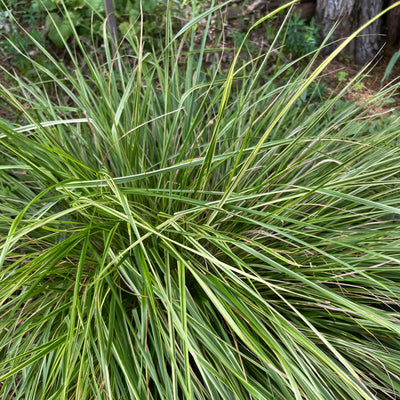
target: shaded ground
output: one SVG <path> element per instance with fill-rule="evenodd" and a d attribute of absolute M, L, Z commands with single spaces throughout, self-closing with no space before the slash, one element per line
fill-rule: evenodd
<path fill-rule="evenodd" d="M 388 54 L 378 60 L 365 70 L 362 81 L 351 88 L 345 95 L 346 100 L 352 101 L 353 100 L 359 103 L 365 102 L 370 97 L 394 80 L 398 80 L 400 76 L 400 65 L 395 65 L 388 79 L 382 82 L 386 69 L 392 55 Z M 324 79 L 330 92 L 336 91 L 360 72 L 361 66 L 347 63 L 345 60 L 334 60 L 326 69 L 326 73 Z M 400 93 L 398 92 L 388 100 L 387 106 L 390 108 L 397 107 L 400 111 Z M 345 77 L 343 82 L 340 82 L 342 71 L 349 75 Z"/>

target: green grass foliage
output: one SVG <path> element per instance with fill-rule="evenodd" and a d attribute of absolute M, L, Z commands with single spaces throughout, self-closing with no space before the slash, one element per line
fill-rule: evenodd
<path fill-rule="evenodd" d="M 14 75 L 14 88 L 1 86 L 0 95 L 16 118 L 0 121 L 0 398 L 5 399 L 50 400 L 77 399 L 330 400 L 393 399 L 400 396 L 400 333 L 399 214 L 400 177 L 399 118 L 386 115 L 389 122 L 381 125 L 379 103 L 397 88 L 390 85 L 368 103 L 360 105 L 339 100 L 354 81 L 336 95 L 316 104 L 302 99 L 310 86 L 347 41 L 317 67 L 309 67 L 284 81 L 285 70 L 299 64 L 280 66 L 272 77 L 263 73 L 274 60 L 273 46 L 252 61 L 241 60 L 239 48 L 228 72 L 216 61 L 204 65 L 210 20 L 218 11 L 216 7 L 197 17 L 174 35 L 167 19 L 164 50 L 158 53 L 144 51 L 141 36 L 127 35 L 133 56 L 118 55 L 120 71 L 115 70 L 108 45 L 106 64 L 87 53 L 76 35 L 85 61 L 83 66 L 67 45 L 69 69 L 37 43 L 48 64 L 32 62 L 40 78 L 36 84 Z M 199 21 L 205 21 L 201 46 L 194 46 Z"/>

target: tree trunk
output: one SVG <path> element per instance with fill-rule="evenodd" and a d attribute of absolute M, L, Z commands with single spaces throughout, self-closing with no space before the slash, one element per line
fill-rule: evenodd
<path fill-rule="evenodd" d="M 316 23 L 322 26 L 321 33 L 323 38 L 327 37 L 338 21 L 338 25 L 328 40 L 330 44 L 325 51 L 327 53 L 332 52 L 335 48 L 339 46 L 341 40 L 347 37 L 354 31 L 375 16 L 382 10 L 383 4 L 383 0 L 317 0 L 316 15 Z M 343 52 L 358 64 L 363 64 L 369 61 L 376 55 L 380 48 L 380 33 L 381 21 L 379 20 L 368 26 Z"/>
<path fill-rule="evenodd" d="M 115 13 L 114 11 L 113 0 L 104 0 L 104 4 L 106 17 L 107 21 L 107 25 L 110 31 L 111 35 L 111 43 L 112 57 L 116 57 L 117 50 L 116 48 L 118 40 L 118 31 L 116 21 Z M 120 69 L 119 66 L 119 61 L 117 58 L 113 64 L 114 65 L 114 69 L 118 71 Z"/>
<path fill-rule="evenodd" d="M 387 40 L 390 44 L 394 46 L 400 42 L 400 6 L 397 6 L 397 7 L 388 12 L 386 23 L 387 27 Z M 395 0 L 391 0 L 389 4 L 392 5 L 397 1 Z"/>
<path fill-rule="evenodd" d="M 355 40 L 356 48 L 354 52 L 355 60 L 358 64 L 363 64 L 371 60 L 379 51 L 381 47 L 381 19 L 378 19 L 361 32 L 361 35 Z M 360 27 L 382 11 L 383 4 L 383 0 L 357 0 L 354 15 L 354 22 L 356 27 Z"/>

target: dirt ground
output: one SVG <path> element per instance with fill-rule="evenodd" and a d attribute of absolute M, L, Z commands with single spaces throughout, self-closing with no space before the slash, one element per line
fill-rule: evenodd
<path fill-rule="evenodd" d="M 346 93 L 346 100 L 353 100 L 358 103 L 362 103 L 375 94 L 383 87 L 385 87 L 393 82 L 399 81 L 400 75 L 400 67 L 399 62 L 394 67 L 388 79 L 382 82 L 386 70 L 392 54 L 389 53 L 371 62 L 362 75 L 362 79 L 361 83 L 354 86 Z M 359 73 L 363 66 L 361 66 L 349 63 L 343 60 L 335 59 L 326 69 L 324 81 L 327 85 L 329 91 L 332 92 L 341 87 L 338 81 L 338 74 L 342 71 L 348 74 L 345 79 L 342 85 L 346 83 Z M 388 100 L 388 107 L 392 108 L 395 107 L 400 111 L 400 92 L 398 91 Z"/>

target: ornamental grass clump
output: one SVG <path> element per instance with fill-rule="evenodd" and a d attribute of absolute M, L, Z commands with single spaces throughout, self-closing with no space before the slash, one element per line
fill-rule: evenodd
<path fill-rule="evenodd" d="M 280 66 L 271 77 L 263 73 L 274 61 L 274 44 L 253 60 L 241 60 L 239 48 L 227 72 L 217 61 L 203 68 L 211 18 L 219 7 L 214 6 L 175 34 L 167 17 L 164 51 L 159 54 L 143 51 L 142 38 L 127 34 L 131 55 L 117 54 L 114 60 L 107 44 L 105 64 L 87 52 L 78 36 L 74 37 L 85 63 L 78 61 L 77 52 L 66 46 L 72 67 L 67 68 L 37 43 L 48 63 L 32 62 L 39 75 L 36 84 L 14 75 L 14 88 L 1 86 L 0 95 L 12 110 L 13 119 L 0 121 L 1 168 L 0 173 L 0 398 L 8 399 L 187 399 L 350 400 L 394 399 L 400 396 L 400 277 L 399 270 L 400 122 L 397 116 L 378 107 L 397 87 L 392 83 L 365 104 L 359 105 L 341 100 L 346 91 L 312 104 L 303 95 L 350 38 L 319 65 L 314 67 L 315 53 L 307 68 L 284 81 L 285 71 L 298 64 Z M 196 48 L 194 37 L 198 22 L 205 20 L 202 44 Z M 382 114 L 387 113 L 390 123 L 381 123 Z"/>

